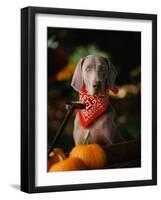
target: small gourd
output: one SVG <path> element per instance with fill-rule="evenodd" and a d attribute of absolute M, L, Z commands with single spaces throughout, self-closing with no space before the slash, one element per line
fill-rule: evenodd
<path fill-rule="evenodd" d="M 85 170 L 86 169 L 86 165 L 84 163 L 81 159 L 77 158 L 67 157 L 69 158 L 65 158 L 67 159 L 61 161 L 54 164 L 50 167 L 49 172 L 67 171 L 81 170 Z"/>
<path fill-rule="evenodd" d="M 50 167 L 54 164 L 65 159 L 66 158 L 65 154 L 63 150 L 59 148 L 54 148 L 52 152 L 49 154 L 48 165 L 48 171 Z"/>

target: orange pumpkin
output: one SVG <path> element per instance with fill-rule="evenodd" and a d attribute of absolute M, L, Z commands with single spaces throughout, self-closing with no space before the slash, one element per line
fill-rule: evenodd
<path fill-rule="evenodd" d="M 48 171 L 49 169 L 53 164 L 65 159 L 66 158 L 65 154 L 63 150 L 59 148 L 54 148 L 52 152 L 50 153 L 48 163 Z"/>
<path fill-rule="evenodd" d="M 75 146 L 71 151 L 69 155 L 70 157 L 75 158 L 80 158 L 85 163 L 88 168 L 93 169 L 98 169 L 103 168 L 105 167 L 107 162 L 106 157 L 106 155 L 104 151 L 100 145 L 96 144 L 78 144 L 80 145 Z"/>
<path fill-rule="evenodd" d="M 68 158 L 67 158 L 64 160 L 54 164 L 50 167 L 49 172 L 65 171 L 81 170 L 87 169 L 86 168 L 86 167 L 84 163 L 81 159 L 77 158 L 74 158 L 70 157 Z"/>

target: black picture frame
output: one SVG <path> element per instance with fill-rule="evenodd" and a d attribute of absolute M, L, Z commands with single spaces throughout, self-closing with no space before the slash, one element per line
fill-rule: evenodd
<path fill-rule="evenodd" d="M 36 7 L 27 7 L 21 9 L 21 190 L 28 193 L 47 192 L 63 191 L 74 190 L 97 189 L 102 188 L 106 188 L 127 187 L 136 186 L 157 185 L 157 15 L 153 14 L 145 14 L 131 13 L 115 12 L 83 10 L 67 9 L 54 8 Z M 118 18 L 127 19 L 148 20 L 152 20 L 152 179 L 148 180 L 129 181 L 119 182 L 96 183 L 84 184 L 68 185 L 50 186 L 46 186 L 36 187 L 35 184 L 35 117 L 35 94 L 36 90 L 35 85 L 35 30 L 35 18 L 36 14 L 53 14 L 78 16 L 91 17 Z"/>

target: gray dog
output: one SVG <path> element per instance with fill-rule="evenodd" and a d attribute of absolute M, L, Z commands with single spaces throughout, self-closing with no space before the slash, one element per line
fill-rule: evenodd
<path fill-rule="evenodd" d="M 80 99 L 79 100 L 86 104 L 86 108 L 83 110 L 79 110 L 76 114 L 74 125 L 73 137 L 76 145 L 82 143 L 84 139 L 88 138 L 88 143 L 96 143 L 104 145 L 113 143 L 114 138 L 116 129 L 116 126 L 114 122 L 114 118 L 115 118 L 113 110 L 109 102 L 109 90 L 113 89 L 117 73 L 116 69 L 107 57 L 98 56 L 94 55 L 90 55 L 81 59 L 77 65 L 74 73 L 71 85 L 80 95 Z"/>

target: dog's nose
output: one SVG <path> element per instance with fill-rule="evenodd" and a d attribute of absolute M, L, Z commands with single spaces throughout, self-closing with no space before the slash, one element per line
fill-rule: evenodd
<path fill-rule="evenodd" d="M 97 81 L 93 83 L 93 88 L 99 88 L 101 86 L 101 82 L 99 81 Z"/>

